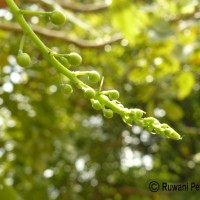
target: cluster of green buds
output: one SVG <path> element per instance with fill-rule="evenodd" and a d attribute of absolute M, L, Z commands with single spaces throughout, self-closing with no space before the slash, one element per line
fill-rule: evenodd
<path fill-rule="evenodd" d="M 66 17 L 65 16 L 61 11 L 57 10 L 56 10 L 49 12 L 34 11 L 26 10 L 20 10 L 20 14 L 21 13 L 24 15 L 44 15 L 48 16 L 50 22 L 54 24 L 59 26 L 64 25 L 66 21 Z M 28 53 L 23 52 L 23 48 L 25 39 L 25 33 L 21 40 L 20 47 L 18 53 L 17 57 L 16 55 L 16 60 L 19 65 L 23 67 L 27 67 L 31 62 L 31 59 Z M 68 59 L 70 64 L 75 66 L 80 64 L 82 60 L 80 56 L 79 56 L 74 53 L 72 53 L 68 55 Z M 63 60 L 62 58 L 62 62 L 64 62 Z M 65 65 L 67 65 L 66 62 Z"/>
<path fill-rule="evenodd" d="M 164 123 L 163 124 L 161 123 L 156 119 L 152 117 L 149 117 L 143 118 L 143 115 L 146 113 L 142 110 L 138 109 L 127 109 L 126 108 L 125 113 L 122 117 L 122 118 L 124 121 L 126 123 L 130 125 L 133 123 L 145 128 L 148 131 L 153 134 L 157 134 L 156 133 L 171 139 L 178 140 L 182 139 L 180 135 L 173 129 L 168 125 Z"/>
<path fill-rule="evenodd" d="M 151 133 L 153 134 L 156 133 L 167 137 L 175 140 L 179 140 L 182 138 L 179 134 L 166 124 L 162 124 L 156 119 L 152 117 L 142 117 L 146 113 L 142 110 L 138 109 L 129 109 L 124 107 L 118 100 L 119 96 L 119 92 L 116 90 L 112 90 L 102 91 L 103 78 L 101 79 L 99 73 L 95 71 L 71 71 L 68 69 L 72 66 L 77 67 L 82 63 L 82 57 L 78 54 L 74 52 L 67 54 L 62 54 L 56 53 L 50 50 L 43 43 L 35 33 L 34 33 L 29 25 L 24 18 L 23 15 L 30 14 L 34 14 L 45 15 L 49 17 L 50 22 L 58 26 L 63 25 L 66 21 L 66 17 L 61 11 L 57 10 L 47 12 L 20 10 L 15 3 L 11 0 L 6 0 L 12 12 L 21 26 L 25 33 L 21 41 L 19 50 L 18 54 L 16 58 L 18 64 L 22 66 L 28 66 L 31 61 L 30 56 L 26 53 L 23 52 L 24 43 L 26 33 L 51 63 L 55 67 L 63 74 L 69 78 L 69 80 L 77 86 L 77 88 L 82 90 L 85 97 L 91 101 L 92 107 L 96 110 L 102 110 L 103 114 L 106 118 L 113 118 L 114 113 L 118 113 L 122 118 L 125 123 L 129 125 L 136 124 L 143 127 Z M 89 81 L 93 83 L 97 83 L 101 80 L 101 82 L 98 90 L 94 89 L 80 80 L 79 77 L 82 76 L 87 76 Z M 71 94 L 73 91 L 72 85 L 68 84 L 62 84 L 63 88 L 67 94 Z"/>

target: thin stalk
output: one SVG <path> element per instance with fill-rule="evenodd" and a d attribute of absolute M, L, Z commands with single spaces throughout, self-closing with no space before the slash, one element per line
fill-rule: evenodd
<path fill-rule="evenodd" d="M 26 34 L 24 33 L 21 39 L 19 48 L 19 52 L 23 52 L 24 43 L 25 43 Z"/>

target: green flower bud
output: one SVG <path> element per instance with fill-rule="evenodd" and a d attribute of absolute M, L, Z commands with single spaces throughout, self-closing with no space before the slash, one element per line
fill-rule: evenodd
<path fill-rule="evenodd" d="M 96 83 L 100 81 L 100 77 L 99 73 L 95 71 L 91 71 L 88 76 L 88 78 L 91 82 Z"/>
<path fill-rule="evenodd" d="M 130 109 L 130 117 L 134 119 L 138 119 L 142 118 L 142 117 L 145 112 L 143 110 L 137 109 Z"/>
<path fill-rule="evenodd" d="M 86 90 L 85 88 L 84 95 L 85 97 L 89 99 L 91 99 L 95 97 L 95 91 L 93 89 L 89 88 L 87 88 Z"/>
<path fill-rule="evenodd" d="M 16 58 L 18 64 L 23 67 L 28 66 L 30 64 L 31 60 L 30 56 L 26 53 L 21 52 L 21 53 L 18 54 Z"/>
<path fill-rule="evenodd" d="M 116 90 L 109 90 L 111 91 L 107 91 L 109 92 L 109 96 L 111 100 L 115 100 L 119 98 L 119 96 L 120 96 L 118 91 Z"/>
<path fill-rule="evenodd" d="M 70 68 L 70 65 L 67 59 L 68 58 L 62 57 L 60 59 L 61 64 L 67 68 Z"/>
<path fill-rule="evenodd" d="M 113 111 L 110 109 L 103 109 L 103 111 L 104 117 L 108 118 L 112 118 L 113 116 Z"/>
<path fill-rule="evenodd" d="M 66 94 L 70 94 L 73 93 L 73 90 L 71 85 L 67 84 L 66 84 L 62 86 L 64 87 L 63 88 Z"/>
<path fill-rule="evenodd" d="M 78 54 L 74 52 L 70 52 L 72 53 L 68 54 L 67 58 L 69 63 L 73 66 L 79 66 L 80 65 L 82 61 L 82 57 Z"/>
<path fill-rule="evenodd" d="M 92 107 L 96 110 L 98 110 L 102 109 L 102 106 L 98 100 L 91 99 Z"/>
<path fill-rule="evenodd" d="M 66 18 L 64 14 L 60 11 L 58 10 L 56 10 L 52 12 L 49 16 L 50 21 L 54 24 L 57 25 L 62 25 L 66 22 Z"/>

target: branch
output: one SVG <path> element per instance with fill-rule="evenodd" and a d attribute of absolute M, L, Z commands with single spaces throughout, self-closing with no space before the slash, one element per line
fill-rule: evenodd
<path fill-rule="evenodd" d="M 96 4 L 90 4 L 86 3 L 88 4 L 78 3 L 72 3 L 61 1 L 59 4 L 64 8 L 72 10 L 74 12 L 97 12 L 106 10 L 109 6 L 110 5 L 106 3 Z"/>
<path fill-rule="evenodd" d="M 200 11 L 198 7 L 199 6 L 195 6 L 194 11 L 191 13 L 183 14 L 179 16 L 176 16 L 175 18 L 168 20 L 172 22 L 177 22 L 181 20 L 188 20 L 192 18 L 197 19 L 199 19 L 200 17 Z"/>
<path fill-rule="evenodd" d="M 60 5 L 61 7 L 66 9 L 71 10 L 74 12 L 84 12 L 82 13 L 91 12 L 97 12 L 106 10 L 110 5 L 110 4 L 105 2 L 97 3 L 77 3 L 60 0 L 61 1 L 57 0 L 59 1 L 53 1 L 56 3 Z M 36 0 L 32 0 L 28 2 L 34 3 L 38 3 L 43 4 L 45 5 L 50 3 L 51 5 L 51 2 L 43 1 L 45 0 L 40 1 Z"/>
<path fill-rule="evenodd" d="M 35 25 L 32 25 L 31 28 L 32 28 L 34 32 L 38 33 L 40 35 L 51 38 L 55 39 L 59 39 L 69 43 L 71 43 L 82 48 L 101 48 L 105 46 L 106 45 L 121 41 L 123 38 L 121 33 L 117 33 L 111 36 L 109 40 L 103 40 L 96 42 L 98 41 L 90 40 L 86 40 L 75 38 L 74 39 L 66 35 L 64 32 L 52 30 Z M 0 29 L 6 30 L 8 31 L 23 32 L 23 31 L 20 26 L 16 23 L 11 22 L 7 23 L 0 22 Z"/>

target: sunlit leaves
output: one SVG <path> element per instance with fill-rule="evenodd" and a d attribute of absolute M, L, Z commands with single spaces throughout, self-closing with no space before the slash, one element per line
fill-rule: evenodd
<path fill-rule="evenodd" d="M 175 80 L 175 82 L 177 89 L 177 96 L 179 99 L 183 99 L 189 95 L 195 83 L 195 79 L 192 73 L 188 71 L 182 71 L 184 72 L 180 72 L 177 76 Z"/>
<path fill-rule="evenodd" d="M 141 10 L 137 9 L 137 7 L 129 1 L 125 0 L 119 0 L 121 1 L 114 0 L 111 9 L 112 10 L 112 14 L 111 18 L 113 26 L 124 34 L 125 38 L 127 38 L 130 43 L 131 44 L 135 44 L 139 36 L 139 35 L 145 27 L 147 25 L 148 19 L 147 15 Z"/>
<path fill-rule="evenodd" d="M 22 200 L 21 198 L 14 189 L 10 186 L 8 186 L 4 184 L 0 183 L 0 199 L 5 200 L 3 199 L 8 200 Z"/>
<path fill-rule="evenodd" d="M 167 117 L 171 120 L 173 121 L 177 121 L 181 119 L 184 115 L 184 112 L 181 107 L 177 104 L 173 102 L 168 102 L 164 103 L 163 107 L 166 112 Z"/>

